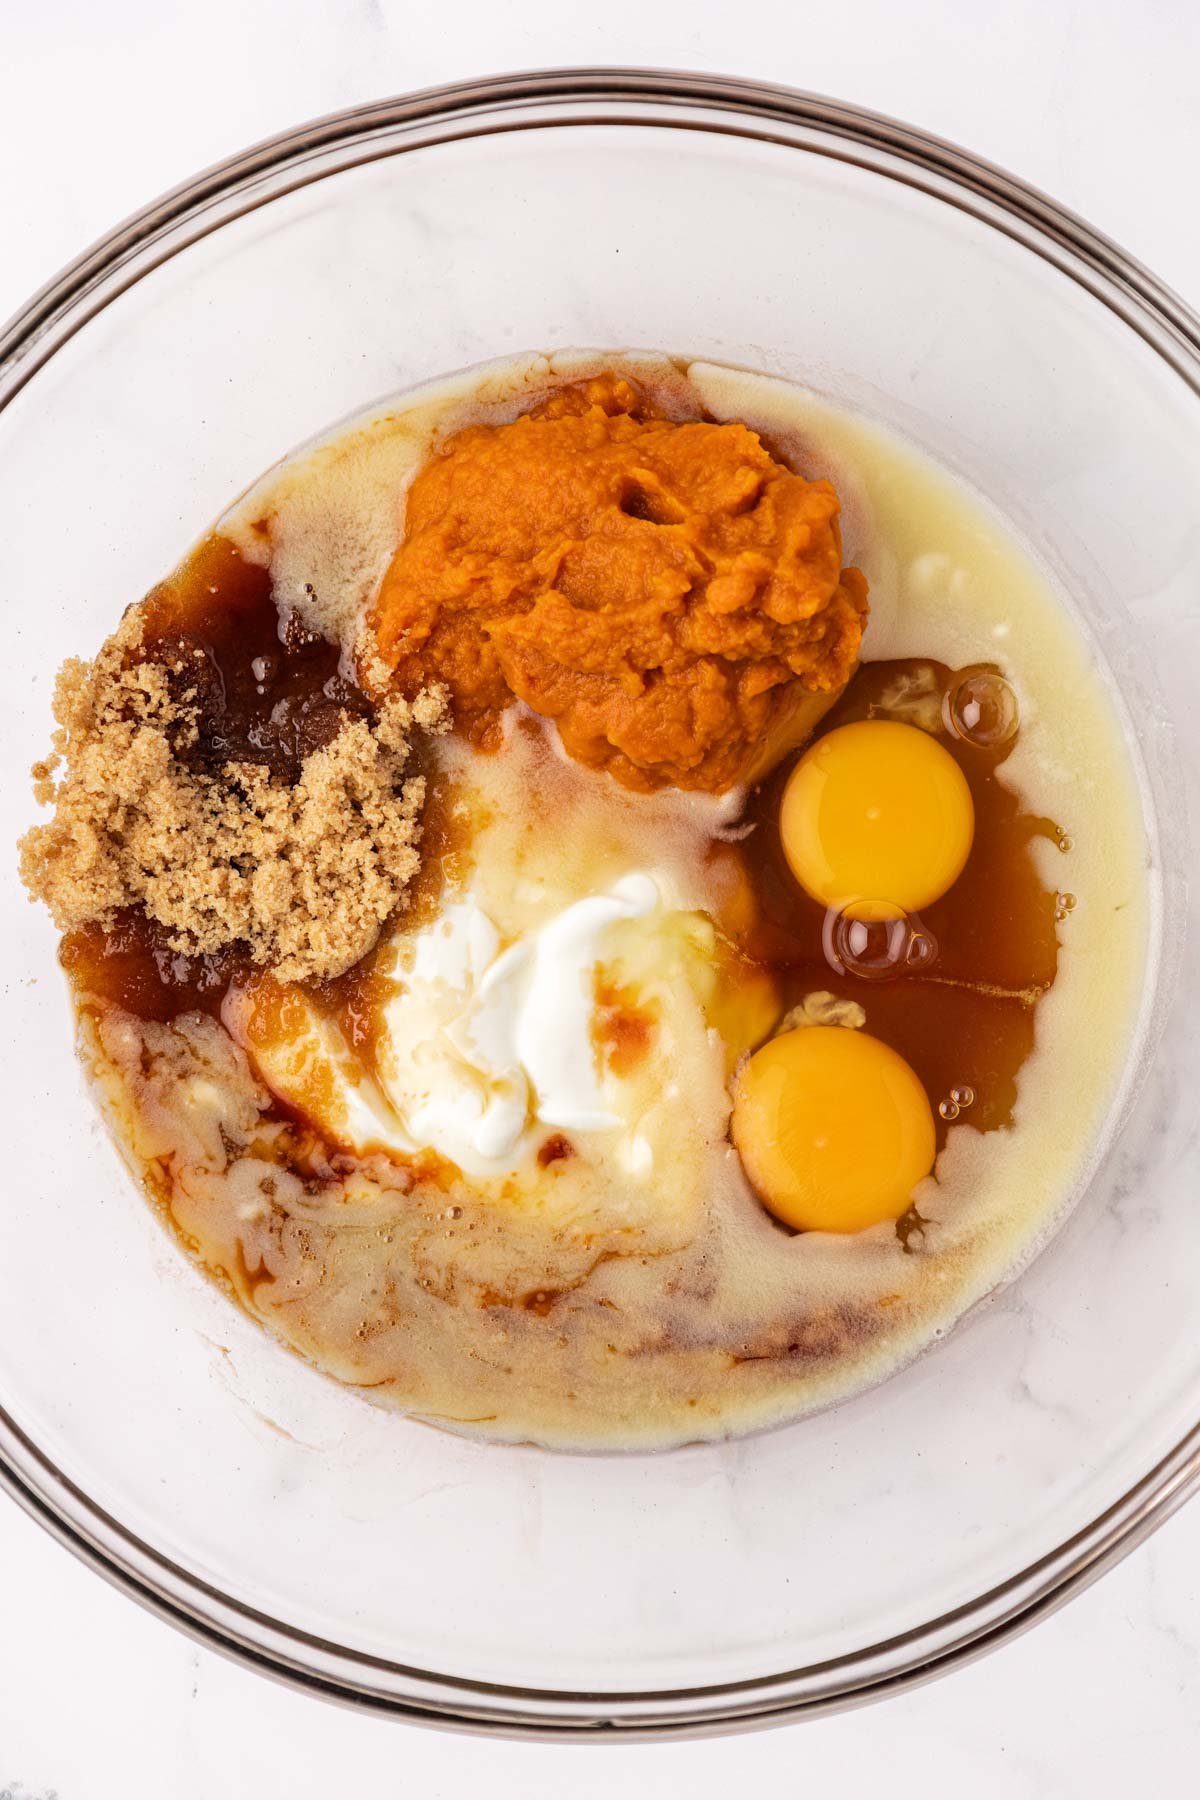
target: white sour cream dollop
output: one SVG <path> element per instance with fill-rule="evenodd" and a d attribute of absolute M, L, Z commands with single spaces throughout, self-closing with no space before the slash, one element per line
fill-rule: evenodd
<path fill-rule="evenodd" d="M 410 940 L 411 957 L 400 992 L 385 1006 L 377 1062 L 381 1085 L 413 1145 L 434 1149 L 468 1174 L 494 1174 L 500 1164 L 514 1165 L 548 1128 L 571 1132 L 615 1131 L 628 1123 L 613 1106 L 612 1085 L 601 1072 L 593 1031 L 597 966 L 603 962 L 606 936 L 617 922 L 649 917 L 664 904 L 656 881 L 637 871 L 618 879 L 607 891 L 578 900 L 505 947 L 493 922 L 471 896 L 455 902 Z"/>

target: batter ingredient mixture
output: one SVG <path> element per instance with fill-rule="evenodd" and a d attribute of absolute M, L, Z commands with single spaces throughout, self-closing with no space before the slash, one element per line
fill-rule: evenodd
<path fill-rule="evenodd" d="M 68 664 L 59 683 L 57 757 L 34 773 L 56 816 L 25 839 L 23 873 L 61 926 L 83 1058 L 124 1155 L 187 1250 L 278 1340 L 378 1402 L 489 1435 L 570 1446 L 657 1446 L 774 1423 L 845 1397 L 912 1357 L 1028 1254 L 1058 1216 L 1103 1117 L 1135 1009 L 1143 942 L 1143 845 L 1120 733 L 1068 617 L 996 524 L 924 463 L 797 389 L 732 370 L 603 360 L 565 371 L 537 359 L 377 413 L 271 471 L 120 627 L 92 665 Z"/>

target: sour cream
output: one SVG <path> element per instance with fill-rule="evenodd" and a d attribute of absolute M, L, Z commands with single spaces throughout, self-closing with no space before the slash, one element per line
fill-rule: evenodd
<path fill-rule="evenodd" d="M 410 962 L 397 995 L 384 1008 L 377 1060 L 380 1084 L 411 1143 L 437 1151 L 469 1174 L 489 1174 L 523 1159 L 549 1129 L 583 1133 L 615 1131 L 627 1126 L 612 1079 L 601 1071 L 594 1036 L 596 976 L 613 925 L 663 912 L 663 897 L 653 876 L 638 871 L 618 879 L 607 891 L 575 901 L 505 946 L 493 921 L 470 895 L 454 903 L 410 941 Z"/>

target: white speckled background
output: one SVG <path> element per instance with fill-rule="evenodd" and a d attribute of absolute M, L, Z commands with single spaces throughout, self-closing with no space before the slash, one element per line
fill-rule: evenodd
<path fill-rule="evenodd" d="M 205 164 L 302 119 L 379 95 L 504 69 L 574 63 L 642 63 L 768 77 L 874 106 L 959 141 L 1046 189 L 1114 236 L 1195 304 L 1200 301 L 1194 170 L 1200 148 L 1200 13 L 1190 1 L 1012 0 L 999 10 L 953 0 L 850 0 L 822 11 L 788 0 L 762 0 L 750 11 L 716 0 L 615 0 L 587 14 L 554 0 L 210 0 L 202 10 L 147 0 L 14 0 L 5 10 L 0 76 L 0 317 L 114 221 Z M 909 1797 L 969 1792 L 974 1800 L 1192 1791 L 1200 1745 L 1200 1503 L 1195 1503 L 1096 1587 L 1017 1643 L 940 1683 L 852 1715 L 752 1736 L 687 1746 L 544 1748 L 448 1736 L 343 1712 L 265 1682 L 190 1644 L 101 1583 L 0 1498 L 0 1800 L 316 1800 L 327 1795 L 510 1796 L 632 1794 L 707 1800 L 735 1788 Z"/>

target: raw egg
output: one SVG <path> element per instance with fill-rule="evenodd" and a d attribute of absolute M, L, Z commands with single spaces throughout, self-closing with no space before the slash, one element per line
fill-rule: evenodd
<path fill-rule="evenodd" d="M 895 918 L 932 903 L 952 886 L 966 863 L 974 835 L 974 810 L 969 785 L 953 757 L 927 731 L 895 721 L 865 720 L 836 728 L 811 746 L 794 768 L 784 791 L 780 820 L 783 848 L 790 868 L 806 891 L 822 904 L 865 920 Z"/>
<path fill-rule="evenodd" d="M 839 1026 L 810 1026 L 784 1033 L 757 1051 L 747 1063 L 736 1086 L 732 1119 L 732 1137 L 751 1181 L 769 1211 L 794 1229 L 849 1233 L 898 1217 L 908 1208 L 914 1187 L 932 1168 L 936 1149 L 934 1120 L 927 1096 L 911 1066 L 889 1046 L 860 1030 Z"/>

